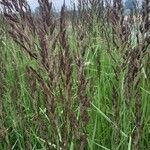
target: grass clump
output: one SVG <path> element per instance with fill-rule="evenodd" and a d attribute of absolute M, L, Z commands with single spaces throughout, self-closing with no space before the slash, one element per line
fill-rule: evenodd
<path fill-rule="evenodd" d="M 62 149 L 66 150 L 87 149 L 93 150 L 97 149 L 112 150 L 123 150 L 128 149 L 141 150 L 146 150 L 150 147 L 149 142 L 149 117 L 150 113 L 148 109 L 150 105 L 149 100 L 150 97 L 149 58 L 149 4 L 148 0 L 143 3 L 143 7 L 127 16 L 128 20 L 125 20 L 123 2 L 115 0 L 111 3 L 106 3 L 102 0 L 98 1 L 78 1 L 78 8 L 74 7 L 69 12 L 64 3 L 60 13 L 57 17 L 49 0 L 39 0 L 39 13 L 33 14 L 27 2 L 19 0 L 10 1 L 2 0 L 1 3 L 5 10 L 1 13 L 0 40 L 0 67 L 1 71 L 0 80 L 0 141 L 1 139 L 0 149 Z"/>

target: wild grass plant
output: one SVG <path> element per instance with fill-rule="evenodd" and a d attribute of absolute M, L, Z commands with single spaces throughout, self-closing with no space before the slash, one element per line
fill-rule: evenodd
<path fill-rule="evenodd" d="M 104 6 L 104 1 L 78 1 L 78 6 L 68 13 L 64 3 L 58 19 L 54 14 L 52 4 L 45 0 L 38 0 L 40 9 L 39 13 L 34 16 L 26 1 L 16 0 L 2 0 L 1 3 L 4 8 L 1 18 L 0 33 L 0 68 L 1 72 L 0 77 L 0 142 L 0 149 L 4 150 L 11 149 L 36 150 L 40 149 L 45 150 L 49 149 L 66 150 L 86 149 L 93 150 L 148 150 L 150 146 L 149 142 L 150 138 L 150 101 L 150 78 L 149 74 L 150 70 L 149 40 L 149 1 L 145 0 L 142 9 L 131 13 L 126 22 L 123 12 L 123 1 L 113 0 L 113 7 L 107 0 Z M 136 28 L 136 33 L 132 33 L 135 26 Z"/>

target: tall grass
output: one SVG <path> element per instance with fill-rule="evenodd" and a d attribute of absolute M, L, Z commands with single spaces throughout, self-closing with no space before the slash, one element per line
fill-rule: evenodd
<path fill-rule="evenodd" d="M 0 79 L 0 149 L 28 149 L 35 150 L 39 149 L 76 150 L 76 149 L 105 150 L 148 150 L 150 147 L 149 141 L 150 137 L 150 101 L 150 78 L 149 74 L 150 70 L 149 39 L 149 2 L 146 0 L 140 12 L 136 11 L 131 13 L 128 17 L 128 22 L 124 18 L 122 1 L 113 0 L 113 7 L 107 0 L 104 7 L 104 1 L 78 1 L 78 7 L 68 13 L 64 4 L 62 7 L 59 18 L 53 14 L 52 5 L 48 0 L 38 0 L 40 9 L 39 14 L 33 15 L 29 6 L 26 1 L 16 0 L 9 1 L 3 0 L 0 2 L 4 6 L 4 10 L 1 16 L 0 35 L 0 71 L 1 69 Z"/>

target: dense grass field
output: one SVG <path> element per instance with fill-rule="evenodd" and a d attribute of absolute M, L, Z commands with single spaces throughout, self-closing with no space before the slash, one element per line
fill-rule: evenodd
<path fill-rule="evenodd" d="M 150 57 L 149 16 L 148 1 L 145 0 L 146 3 L 140 12 L 135 12 L 137 16 L 136 21 L 131 13 L 127 22 L 126 22 L 122 13 L 122 6 L 119 1 L 113 1 L 119 7 L 108 5 L 105 11 L 102 6 L 102 1 L 92 1 L 87 5 L 79 2 L 78 11 L 74 9 L 70 12 L 63 6 L 59 16 L 53 16 L 51 4 L 46 1 L 39 0 L 39 4 L 41 12 L 37 14 L 32 14 L 27 4 L 20 0 L 18 2 L 2 0 L 2 3 L 5 7 L 5 14 L 1 13 L 0 36 L 0 150 L 78 150 L 150 150 L 150 144 Z M 143 20 L 140 19 L 142 15 Z"/>

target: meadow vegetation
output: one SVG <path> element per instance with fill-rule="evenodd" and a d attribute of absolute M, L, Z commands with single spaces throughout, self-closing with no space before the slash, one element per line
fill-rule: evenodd
<path fill-rule="evenodd" d="M 25 0 L 0 0 L 3 10 L 0 17 L 0 150 L 94 150 L 146 150 L 150 149 L 150 53 L 150 4 L 149 0 L 144 0 L 142 8 L 138 8 L 130 12 L 128 16 L 124 16 L 124 8 L 122 0 L 113 0 L 112 2 L 101 0 L 78 0 L 78 7 L 73 5 L 72 10 L 67 10 L 64 3 L 58 16 L 54 15 L 52 3 L 47 0 L 38 0 L 40 9 L 37 14 L 33 14 L 29 6 Z"/>

